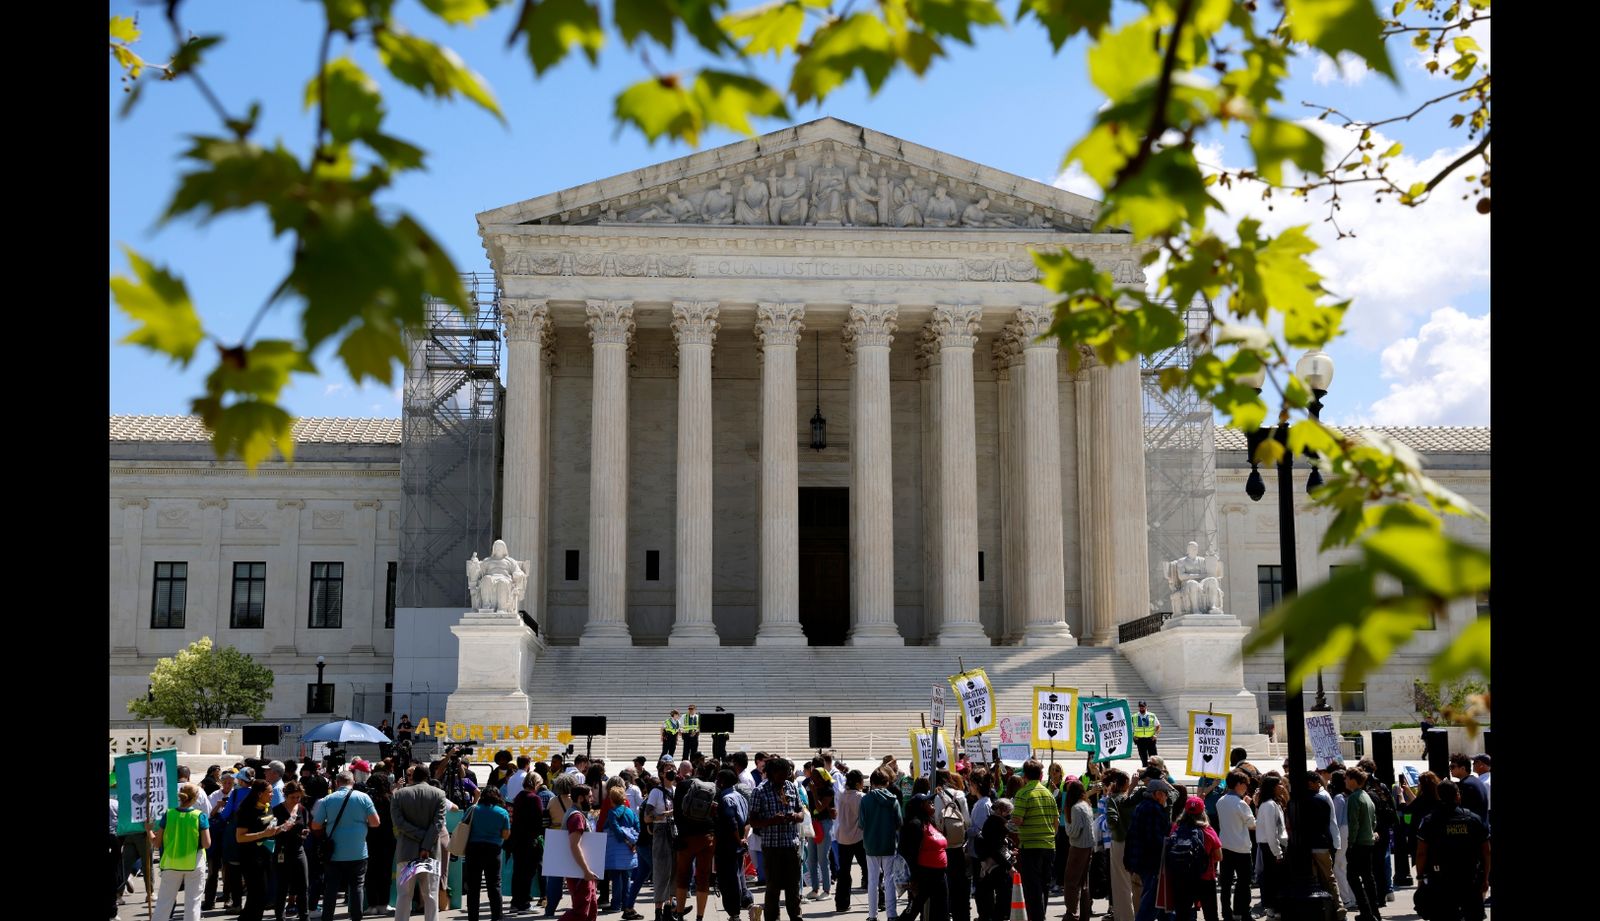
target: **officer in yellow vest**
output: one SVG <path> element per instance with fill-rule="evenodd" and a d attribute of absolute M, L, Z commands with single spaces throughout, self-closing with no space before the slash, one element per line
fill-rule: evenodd
<path fill-rule="evenodd" d="M 1158 754 L 1156 740 L 1161 727 L 1160 721 L 1154 714 L 1147 711 L 1146 702 L 1141 700 L 1138 704 L 1138 711 L 1133 717 L 1133 737 L 1142 765 L 1147 765 L 1150 758 Z"/>
<path fill-rule="evenodd" d="M 697 711 L 696 705 L 690 704 L 687 708 L 682 727 L 682 733 L 684 741 L 684 760 L 692 759 L 694 755 L 698 753 L 698 740 L 700 729 L 700 717 Z"/>
<path fill-rule="evenodd" d="M 680 711 L 672 709 L 668 718 L 664 720 L 661 728 L 662 744 L 662 756 L 675 756 L 681 725 L 679 719 Z"/>

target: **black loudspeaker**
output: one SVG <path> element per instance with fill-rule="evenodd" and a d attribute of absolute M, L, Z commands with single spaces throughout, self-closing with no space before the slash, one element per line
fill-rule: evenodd
<path fill-rule="evenodd" d="M 1428 769 L 1441 779 L 1449 779 L 1449 749 L 1448 734 L 1445 729 L 1431 729 L 1424 734 L 1424 740 Z"/>
<path fill-rule="evenodd" d="M 809 741 L 808 746 L 813 749 L 826 749 L 832 747 L 831 726 L 831 717 L 823 716 L 811 716 L 809 720 Z"/>
<path fill-rule="evenodd" d="M 247 725 L 243 727 L 242 745 L 277 745 L 280 741 L 281 726 L 277 724 L 263 724 L 259 725 Z"/>
<path fill-rule="evenodd" d="M 1395 775 L 1393 760 L 1393 742 L 1391 732 L 1387 730 L 1376 730 L 1371 732 L 1372 744 L 1372 750 L 1369 754 L 1376 766 L 1376 779 L 1382 781 Z"/>
<path fill-rule="evenodd" d="M 734 732 L 734 713 L 708 713 L 700 715 L 700 727 L 702 732 L 709 734 Z"/>
<path fill-rule="evenodd" d="M 571 716 L 571 732 L 574 737 L 606 736 L 606 716 Z"/>

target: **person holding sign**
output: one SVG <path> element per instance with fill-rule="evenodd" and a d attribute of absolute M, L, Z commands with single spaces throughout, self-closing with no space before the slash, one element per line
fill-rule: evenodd
<path fill-rule="evenodd" d="M 596 921 L 597 913 L 596 881 L 598 876 L 589 865 L 581 847 L 582 835 L 593 831 L 590 815 L 592 789 L 585 784 L 576 784 L 571 789 L 572 808 L 567 812 L 563 825 L 569 836 L 568 843 L 574 862 L 583 873 L 583 877 L 570 877 L 566 879 L 568 891 L 572 899 L 572 906 L 561 917 L 561 921 Z"/>
<path fill-rule="evenodd" d="M 1147 710 L 1146 702 L 1141 700 L 1138 704 L 1138 711 L 1133 717 L 1133 737 L 1142 765 L 1148 765 L 1150 757 L 1158 754 L 1156 740 L 1161 728 L 1160 720 Z"/>

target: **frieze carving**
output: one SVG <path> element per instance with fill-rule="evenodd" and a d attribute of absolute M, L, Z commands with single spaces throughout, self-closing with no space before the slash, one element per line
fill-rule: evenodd
<path fill-rule="evenodd" d="M 720 325 L 718 321 L 719 306 L 717 301 L 673 301 L 671 328 L 679 346 L 690 345 L 712 345 Z"/>
<path fill-rule="evenodd" d="M 1014 323 L 1008 323 L 1002 333 L 995 337 L 992 348 L 993 363 L 995 368 L 1003 372 L 1020 364 L 1025 360 L 1025 354 L 1020 341 L 1013 327 Z"/>
<path fill-rule="evenodd" d="M 316 529 L 333 529 L 342 528 L 344 523 L 344 512 L 340 510 L 314 510 L 312 526 Z"/>
<path fill-rule="evenodd" d="M 365 500 L 358 500 L 354 501 L 353 506 L 356 510 L 361 510 L 370 508 L 376 511 L 382 509 L 382 504 L 381 500 L 375 499 L 369 499 Z"/>
<path fill-rule="evenodd" d="M 755 335 L 762 350 L 774 346 L 797 347 L 804 327 L 804 304 L 797 302 L 759 302 L 755 327 Z"/>
<path fill-rule="evenodd" d="M 630 345 L 635 329 L 632 300 L 611 300 L 591 299 L 587 301 L 587 323 L 593 345 L 614 344 Z"/>
<path fill-rule="evenodd" d="M 281 499 L 276 502 L 279 509 L 286 509 L 303 510 L 305 507 L 305 501 L 300 499 Z"/>
<path fill-rule="evenodd" d="M 124 510 L 135 508 L 146 510 L 149 508 L 149 500 L 145 498 L 124 498 L 120 500 L 120 508 Z"/>
<path fill-rule="evenodd" d="M 767 156 L 672 183 L 671 187 L 623 195 L 576 212 L 564 212 L 549 223 L 698 224 L 794 226 L 1069 230 L 1081 226 L 1085 219 L 961 180 L 875 154 L 839 156 L 835 144 L 825 143 L 808 148 Z"/>
<path fill-rule="evenodd" d="M 974 348 L 983 308 L 976 305 L 941 305 L 934 306 L 927 326 L 941 348 Z"/>
<path fill-rule="evenodd" d="M 869 347 L 889 347 L 892 342 L 893 334 L 897 329 L 897 307 L 893 304 L 853 304 L 844 326 L 844 334 L 849 343 L 848 348 Z"/>
<path fill-rule="evenodd" d="M 199 500 L 198 507 L 202 510 L 211 508 L 224 509 L 228 508 L 228 503 L 226 499 L 222 498 L 204 498 Z"/>
<path fill-rule="evenodd" d="M 254 510 L 240 509 L 236 511 L 235 528 L 239 530 L 263 530 L 267 528 L 266 518 L 267 512 L 263 510 Z"/>
<path fill-rule="evenodd" d="M 184 528 L 189 526 L 190 518 L 188 510 L 174 507 L 167 507 L 159 510 L 157 517 L 157 527 L 162 528 Z"/>

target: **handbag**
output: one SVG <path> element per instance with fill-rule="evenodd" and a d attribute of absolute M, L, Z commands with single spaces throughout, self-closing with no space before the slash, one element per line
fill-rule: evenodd
<path fill-rule="evenodd" d="M 472 818 L 475 808 L 467 810 L 462 822 L 452 831 L 449 842 L 448 851 L 451 856 L 458 857 L 465 857 L 467 846 L 471 831 Z"/>
<path fill-rule="evenodd" d="M 325 864 L 332 861 L 335 848 L 335 843 L 332 836 L 349 803 L 354 791 L 348 792 L 332 825 L 327 828 L 323 838 L 319 841 L 317 855 L 320 861 Z"/>

